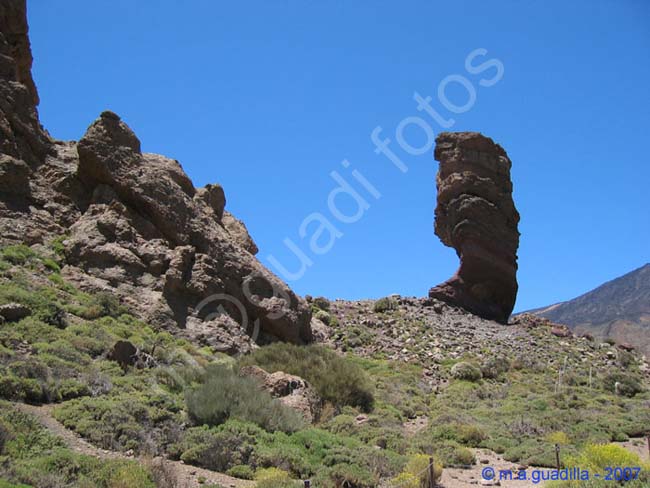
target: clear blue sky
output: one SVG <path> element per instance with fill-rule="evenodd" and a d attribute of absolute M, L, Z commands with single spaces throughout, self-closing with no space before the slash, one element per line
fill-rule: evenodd
<path fill-rule="evenodd" d="M 479 130 L 501 144 L 512 159 L 516 206 L 522 215 L 518 311 L 571 298 L 650 261 L 650 89 L 650 3 L 645 0 L 480 1 L 288 0 L 269 1 L 155 0 L 67 1 L 31 0 L 28 7 L 42 122 L 55 138 L 78 139 L 102 110 L 110 109 L 121 115 L 141 139 L 144 150 L 177 158 L 197 186 L 216 181 L 225 187 L 229 210 L 245 221 L 260 250 L 259 259 L 269 266 L 268 255 L 296 271 L 298 263 L 282 241 L 290 237 L 314 262 L 299 280 L 289 282 L 298 293 L 350 299 L 398 294 L 424 296 L 429 287 L 447 279 L 458 266 L 454 251 L 443 246 L 433 232 L 436 163 L 431 150 L 422 155 L 408 155 L 396 141 L 396 127 L 407 117 L 422 116 L 436 133 L 443 130 L 430 116 L 417 110 L 413 92 L 432 97 L 431 105 L 444 119 L 455 118 L 454 130 Z M 330 172 L 338 171 L 370 204 L 356 223 L 340 223 L 328 208 L 328 196 L 337 186 Z M 438 86 L 450 74 L 463 76 L 477 96 L 471 110 L 453 114 L 439 101 Z M 311 253 L 309 240 L 318 225 L 312 221 L 303 240 L 298 233 L 302 221 L 318 211 L 343 233 L 324 255 Z M 498 77 L 496 66 L 473 75 L 465 67 L 466 56 L 479 47 L 488 51 L 470 61 L 474 68 L 495 57 L 503 64 L 503 77 L 491 87 L 478 82 Z M 370 134 L 377 125 L 409 172 L 403 173 L 384 155 L 376 153 Z M 449 103 L 462 107 L 468 100 L 468 90 L 454 80 L 444 89 Z M 426 133 L 411 123 L 403 132 L 406 142 L 426 149 Z M 335 200 L 342 214 L 354 215 L 357 202 L 340 193 Z M 376 200 L 351 175 L 357 169 L 382 195 Z M 351 164 L 347 169 L 340 165 L 345 157 Z"/>

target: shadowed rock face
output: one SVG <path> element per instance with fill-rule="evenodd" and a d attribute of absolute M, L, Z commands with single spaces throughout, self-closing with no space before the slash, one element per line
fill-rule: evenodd
<path fill-rule="evenodd" d="M 446 133 L 440 133 L 436 140 L 435 159 L 440 162 L 437 178 L 438 199 L 435 214 L 435 233 L 446 246 L 453 247 L 460 259 L 460 267 L 453 277 L 430 290 L 429 296 L 460 307 L 484 318 L 506 323 L 514 307 L 518 286 L 516 278 L 519 237 L 518 227 L 519 217 L 512 198 L 512 183 L 510 177 L 511 163 L 505 151 L 490 139 L 476 132 Z"/>
<path fill-rule="evenodd" d="M 62 238 L 65 255 L 62 272 L 67 279 L 85 290 L 113 292 L 139 318 L 216 349 L 234 353 L 250 348 L 250 334 L 261 342 L 276 339 L 305 344 L 311 340 L 310 307 L 256 259 L 257 248 L 243 223 L 226 211 L 226 196 L 220 185 L 210 185 L 196 190 L 178 161 L 155 154 L 142 153 L 139 139 L 117 114 L 107 111 L 94 121 L 78 143 L 53 140 L 41 126 L 36 109 L 38 97 L 31 75 L 32 59 L 27 31 L 25 0 L 1 0 L 0 5 L 0 244 L 20 242 L 36 246 L 47 246 L 56 238 Z"/>

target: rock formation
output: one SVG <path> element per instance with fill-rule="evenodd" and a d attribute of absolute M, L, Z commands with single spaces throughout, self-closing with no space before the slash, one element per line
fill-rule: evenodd
<path fill-rule="evenodd" d="M 62 243 L 64 251 L 63 276 L 84 289 L 114 293 L 134 314 L 158 327 L 165 327 L 187 337 L 229 352 L 242 351 L 251 336 L 262 342 L 276 338 L 297 343 L 309 342 L 311 313 L 308 305 L 255 258 L 257 248 L 243 224 L 225 210 L 226 197 L 220 185 L 196 189 L 177 161 L 159 155 L 142 153 L 139 139 L 116 114 L 106 111 L 92 123 L 79 143 L 54 141 L 40 125 L 37 112 L 38 96 L 30 71 L 32 60 L 27 32 L 25 0 L 2 0 L 0 8 L 0 244 L 21 242 L 46 249 L 55 239 Z"/>
<path fill-rule="evenodd" d="M 510 177 L 511 163 L 505 151 L 490 139 L 476 132 L 446 133 L 440 133 L 436 140 L 435 159 L 440 162 L 437 178 L 438 193 L 435 214 L 435 232 L 444 244 L 455 249 L 460 259 L 460 266 L 454 277 L 430 290 L 429 296 L 460 307 L 484 318 L 506 323 L 514 307 L 518 286 L 516 278 L 519 237 L 518 227 L 519 217 L 512 198 L 512 183 Z"/>

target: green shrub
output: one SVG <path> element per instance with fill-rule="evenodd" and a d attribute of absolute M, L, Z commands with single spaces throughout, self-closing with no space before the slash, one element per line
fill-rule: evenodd
<path fill-rule="evenodd" d="M 5 446 L 9 440 L 11 440 L 12 436 L 11 432 L 8 426 L 5 425 L 3 421 L 0 420 L 0 456 L 4 453 Z"/>
<path fill-rule="evenodd" d="M 312 304 L 316 306 L 319 309 L 323 311 L 329 311 L 330 309 L 330 302 L 327 298 L 323 297 L 317 297 L 313 299 Z"/>
<path fill-rule="evenodd" d="M 457 446 L 452 449 L 448 454 L 445 461 L 445 465 L 470 466 L 475 464 L 476 461 L 474 453 L 470 450 L 461 446 Z"/>
<path fill-rule="evenodd" d="M 398 309 L 398 302 L 391 297 L 385 297 L 376 301 L 373 306 L 373 311 L 377 313 L 384 313 L 388 311 Z"/>
<path fill-rule="evenodd" d="M 471 363 L 467 362 L 459 362 L 454 365 L 451 370 L 451 373 L 454 378 L 461 380 L 473 382 L 479 381 L 482 377 L 481 370 L 475 365 Z"/>
<path fill-rule="evenodd" d="M 329 313 L 323 310 L 318 310 L 314 316 L 317 319 L 323 322 L 324 324 L 329 325 L 331 320 L 331 317 Z"/>
<path fill-rule="evenodd" d="M 109 292 L 99 292 L 94 295 L 87 297 L 83 307 L 75 311 L 77 313 L 85 319 L 92 320 L 102 317 L 107 317 L 118 318 L 121 314 L 125 314 L 129 311 L 120 304 L 118 297 Z"/>
<path fill-rule="evenodd" d="M 48 432 L 35 417 L 16 410 L 9 404 L 4 403 L 0 405 L 0 426 L 5 426 L 7 433 L 2 468 L 2 476 L 8 480 L 0 482 L 0 487 L 38 486 L 51 487 L 77 486 L 82 487 L 115 488 L 139 487 L 146 488 L 154 488 L 149 472 L 135 462 L 118 460 L 100 459 L 88 456 L 79 455 L 65 448 L 62 441 Z"/>
<path fill-rule="evenodd" d="M 622 396 L 633 397 L 644 390 L 643 389 L 641 382 L 637 376 L 629 373 L 618 372 L 614 372 L 607 375 L 603 378 L 603 385 L 605 389 L 611 392 Z"/>
<path fill-rule="evenodd" d="M 337 464 L 325 472 L 327 477 L 335 487 L 342 487 L 347 486 L 359 488 L 373 488 L 377 486 L 378 481 L 367 469 L 355 464 L 346 464 Z M 318 483 L 318 477 L 315 481 L 318 485 L 327 485 L 324 483 Z"/>
<path fill-rule="evenodd" d="M 641 467 L 643 464 L 638 455 L 629 451 L 620 445 L 612 444 L 587 444 L 577 456 L 568 458 L 567 465 L 587 470 L 593 473 L 598 472 L 602 473 L 606 467 Z"/>
<path fill-rule="evenodd" d="M 509 370 L 510 366 L 510 362 L 506 358 L 500 357 L 493 357 L 488 359 L 482 363 L 480 368 L 483 377 L 489 379 L 495 379 Z"/>
<path fill-rule="evenodd" d="M 430 471 L 428 467 L 430 464 L 430 456 L 423 454 L 418 454 L 410 458 L 401 474 L 392 480 L 392 484 L 396 486 L 402 486 L 405 488 L 426 488 L 431 486 L 430 477 Z M 443 467 L 439 464 L 434 462 L 433 469 L 434 483 L 437 483 L 442 475 Z"/>
<path fill-rule="evenodd" d="M 557 431 L 548 434 L 544 437 L 546 441 L 551 444 L 556 444 L 561 446 L 570 444 L 570 440 L 568 436 L 565 432 L 561 431 Z"/>
<path fill-rule="evenodd" d="M 258 349 L 248 356 L 243 357 L 240 361 L 241 365 L 257 365 L 269 372 L 282 371 L 305 378 L 316 390 L 322 399 L 338 407 L 342 407 L 347 405 L 357 407 L 367 412 L 371 411 L 374 403 L 373 389 L 366 373 L 357 364 L 346 358 L 338 355 L 333 351 L 318 345 L 304 346 L 299 346 L 283 343 L 275 343 Z"/>
<path fill-rule="evenodd" d="M 182 407 L 181 400 L 162 393 L 145 395 L 133 393 L 129 394 L 123 392 L 117 397 L 85 397 L 65 402 L 54 410 L 54 416 L 68 428 L 74 430 L 94 444 L 106 449 L 126 451 L 130 449 L 136 452 L 157 455 L 159 450 L 164 448 L 175 439 L 178 424 L 182 421 L 179 414 Z"/>
<path fill-rule="evenodd" d="M 272 467 L 270 468 L 261 468 L 256 471 L 255 475 L 255 479 L 257 482 L 255 486 L 258 488 L 299 488 L 303 485 L 298 481 L 291 479 L 289 473 L 283 470 Z"/>
<path fill-rule="evenodd" d="M 65 251 L 65 247 L 63 243 L 67 238 L 64 234 L 63 236 L 59 236 L 53 239 L 50 243 L 50 247 L 59 258 L 63 258 Z"/>
<path fill-rule="evenodd" d="M 11 373 L 6 374 L 0 374 L 0 398 L 4 398 L 10 400 L 15 400 L 33 403 L 42 403 L 48 399 L 41 382 L 35 379 L 18 377 Z"/>
<path fill-rule="evenodd" d="M 230 476 L 241 479 L 249 480 L 253 479 L 255 474 L 253 470 L 250 466 L 246 465 L 236 465 L 227 470 L 226 473 Z"/>
<path fill-rule="evenodd" d="M 457 437 L 460 442 L 465 445 L 476 448 L 480 446 L 482 442 L 488 438 L 487 434 L 480 428 L 478 426 L 462 424 L 457 426 L 457 430 L 458 434 Z"/>
<path fill-rule="evenodd" d="M 22 265 L 33 259 L 37 257 L 37 253 L 29 247 L 25 245 L 20 244 L 18 245 L 11 245 L 3 248 L 0 252 L 0 256 L 5 260 L 13 264 L 18 265 Z"/>
<path fill-rule="evenodd" d="M 261 390 L 255 379 L 240 376 L 231 369 L 222 365 L 212 365 L 207 368 L 201 385 L 188 390 L 185 395 L 188 414 L 191 420 L 196 424 L 219 425 L 231 418 L 235 418 L 254 423 L 269 431 L 280 430 L 286 432 L 292 432 L 304 426 L 304 421 L 300 415 L 273 398 L 266 392 Z"/>
<path fill-rule="evenodd" d="M 203 467 L 207 469 L 223 472 L 235 466 L 246 465 L 254 465 L 252 457 L 258 443 L 267 439 L 270 435 L 254 424 L 234 420 L 230 420 L 218 427 L 203 426 L 188 429 L 181 441 L 171 447 L 169 452 L 172 457 L 182 459 L 185 463 Z"/>

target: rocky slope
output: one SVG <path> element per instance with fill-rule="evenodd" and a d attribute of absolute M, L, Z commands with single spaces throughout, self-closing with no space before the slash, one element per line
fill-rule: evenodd
<path fill-rule="evenodd" d="M 355 355 L 409 363 L 423 367 L 423 383 L 433 388 L 447 384 L 452 372 L 443 364 L 469 357 L 479 363 L 506 357 L 525 364 L 553 370 L 590 367 L 595 372 L 604 372 L 617 367 L 619 356 L 624 354 L 619 346 L 596 341 L 588 335 L 574 335 L 567 328 L 544 318 L 526 314 L 513 317 L 508 326 L 484 319 L 435 299 L 394 296 L 377 301 L 332 301 L 329 310 L 328 343 L 343 352 L 353 351 Z M 650 381 L 650 368 L 644 360 L 640 365 L 640 369 Z"/>
<path fill-rule="evenodd" d="M 244 225 L 225 210 L 226 200 L 223 189 L 217 184 L 196 189 L 177 161 L 159 155 L 142 153 L 139 139 L 116 114 L 106 111 L 93 123 L 79 143 L 54 140 L 40 125 L 37 112 L 38 96 L 30 71 L 32 60 L 29 43 L 24 0 L 7 0 L 0 4 L 0 238 L 2 244 L 19 242 L 38 247 L 59 247 L 64 256 L 63 276 L 86 290 L 104 290 L 116 294 L 136 315 L 154 325 L 177 331 L 196 341 L 230 352 L 245 350 L 250 342 L 249 335 L 261 342 L 275 338 L 302 344 L 311 340 L 310 311 L 304 302 L 254 257 L 257 250 Z"/>
<path fill-rule="evenodd" d="M 609 337 L 619 342 L 629 343 L 650 357 L 650 263 L 600 286 L 572 300 L 533 310 L 530 313 L 547 318 L 555 322 L 565 324 L 577 332 L 588 333 L 600 337 Z"/>

